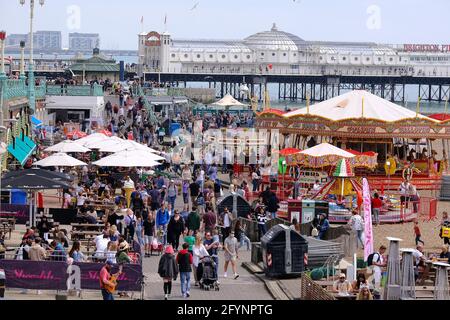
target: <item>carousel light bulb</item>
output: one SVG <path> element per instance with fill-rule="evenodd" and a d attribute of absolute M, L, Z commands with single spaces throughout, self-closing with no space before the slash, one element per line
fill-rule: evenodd
<path fill-rule="evenodd" d="M 391 166 L 391 165 L 390 161 L 387 161 L 386 164 L 387 166 Z"/>

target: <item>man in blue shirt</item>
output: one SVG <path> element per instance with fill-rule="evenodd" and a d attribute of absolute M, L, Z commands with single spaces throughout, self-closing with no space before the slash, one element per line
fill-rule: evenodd
<path fill-rule="evenodd" d="M 170 220 L 170 216 L 169 211 L 166 207 L 165 201 L 164 203 L 163 201 L 161 208 L 157 211 L 156 220 L 156 228 L 159 230 L 161 227 L 164 233 L 163 236 L 163 245 L 166 245 L 167 241 L 167 226 Z"/>

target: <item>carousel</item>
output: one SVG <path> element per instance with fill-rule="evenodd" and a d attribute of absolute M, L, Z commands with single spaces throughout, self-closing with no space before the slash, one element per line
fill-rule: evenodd
<path fill-rule="evenodd" d="M 432 190 L 439 188 L 441 174 L 447 170 L 450 132 L 450 117 L 428 117 L 420 114 L 420 98 L 415 112 L 381 98 L 366 91 L 356 90 L 320 103 L 293 111 L 285 113 L 265 111 L 259 114 L 256 123 L 257 129 L 274 130 L 280 132 L 281 148 L 295 148 L 303 150 L 307 147 L 312 147 L 325 142 L 344 150 L 355 156 L 352 164 L 357 175 L 367 176 L 372 188 L 378 188 L 397 189 L 402 181 L 405 170 L 411 173 L 410 177 L 419 190 L 427 189 Z"/>

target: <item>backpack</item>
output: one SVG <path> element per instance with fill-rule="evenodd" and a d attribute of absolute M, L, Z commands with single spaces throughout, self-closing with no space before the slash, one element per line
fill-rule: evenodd
<path fill-rule="evenodd" d="M 378 260 L 375 262 L 379 262 L 380 260 L 380 254 L 376 252 L 374 253 L 373 253 L 368 256 L 367 263 L 368 266 L 372 266 L 373 264 L 373 259 L 376 253 L 378 256 Z"/>

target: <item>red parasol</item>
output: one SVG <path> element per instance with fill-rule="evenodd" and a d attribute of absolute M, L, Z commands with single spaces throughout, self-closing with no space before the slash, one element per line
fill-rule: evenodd
<path fill-rule="evenodd" d="M 105 135 L 106 136 L 111 137 L 112 135 L 112 133 L 108 130 L 105 129 L 101 130 L 97 131 L 97 132 Z"/>
<path fill-rule="evenodd" d="M 69 139 L 73 139 L 74 140 L 86 137 L 87 135 L 86 133 L 78 130 L 76 130 L 67 134 L 67 138 Z"/>

